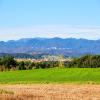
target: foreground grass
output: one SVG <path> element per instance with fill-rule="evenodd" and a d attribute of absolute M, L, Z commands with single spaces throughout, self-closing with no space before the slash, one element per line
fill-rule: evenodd
<path fill-rule="evenodd" d="M 57 68 L 54 68 L 50 69 L 39 69 L 19 71 L 14 71 L 0 72 L 0 84 L 24 84 L 39 83 L 96 83 L 96 84 L 98 83 L 99 85 L 100 81 L 100 69 L 98 68 L 61 68 L 63 69 Z"/>

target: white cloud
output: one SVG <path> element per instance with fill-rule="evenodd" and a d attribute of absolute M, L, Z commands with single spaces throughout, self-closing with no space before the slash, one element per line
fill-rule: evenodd
<path fill-rule="evenodd" d="M 12 40 L 10 39 L 15 40 L 22 38 L 26 38 L 41 37 L 55 37 L 68 38 L 72 37 L 73 38 L 81 38 L 90 39 L 97 40 L 95 39 L 100 39 L 100 26 L 75 26 L 59 25 L 43 25 L 39 26 L 28 27 L 20 28 L 8 28 L 0 29 L 0 40 Z"/>

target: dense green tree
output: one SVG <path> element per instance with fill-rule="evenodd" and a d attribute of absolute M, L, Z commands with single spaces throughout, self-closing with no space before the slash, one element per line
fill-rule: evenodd
<path fill-rule="evenodd" d="M 72 67 L 85 68 L 96 68 L 100 67 L 100 55 L 85 55 L 85 56 L 78 58 L 74 59 L 70 62 L 71 63 L 66 66 Z"/>
<path fill-rule="evenodd" d="M 16 67 L 16 61 L 15 61 L 13 56 L 8 55 L 3 57 L 2 57 L 0 61 L 0 64 L 4 66 L 9 69 L 13 67 Z"/>
<path fill-rule="evenodd" d="M 20 61 L 22 62 L 19 62 L 18 69 L 21 70 L 26 70 L 25 64 L 24 61 Z"/>

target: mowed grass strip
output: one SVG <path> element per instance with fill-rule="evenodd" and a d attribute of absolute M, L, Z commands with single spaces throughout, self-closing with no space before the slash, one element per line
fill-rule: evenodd
<path fill-rule="evenodd" d="M 16 71 L 12 71 L 0 72 L 0 84 L 26 84 L 37 83 L 41 84 L 42 83 L 98 83 L 99 85 L 100 81 L 100 69 L 98 68 L 53 68 L 49 69 L 40 69 L 28 70 Z"/>

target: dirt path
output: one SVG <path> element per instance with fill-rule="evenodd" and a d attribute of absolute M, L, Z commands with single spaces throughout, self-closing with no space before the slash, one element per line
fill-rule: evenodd
<path fill-rule="evenodd" d="M 63 85 L 59 84 L 61 85 L 44 84 L 38 85 L 40 84 L 36 85 L 36 84 L 34 85 L 0 85 L 0 89 L 1 91 L 0 96 L 0 100 L 100 100 L 100 85 Z"/>

